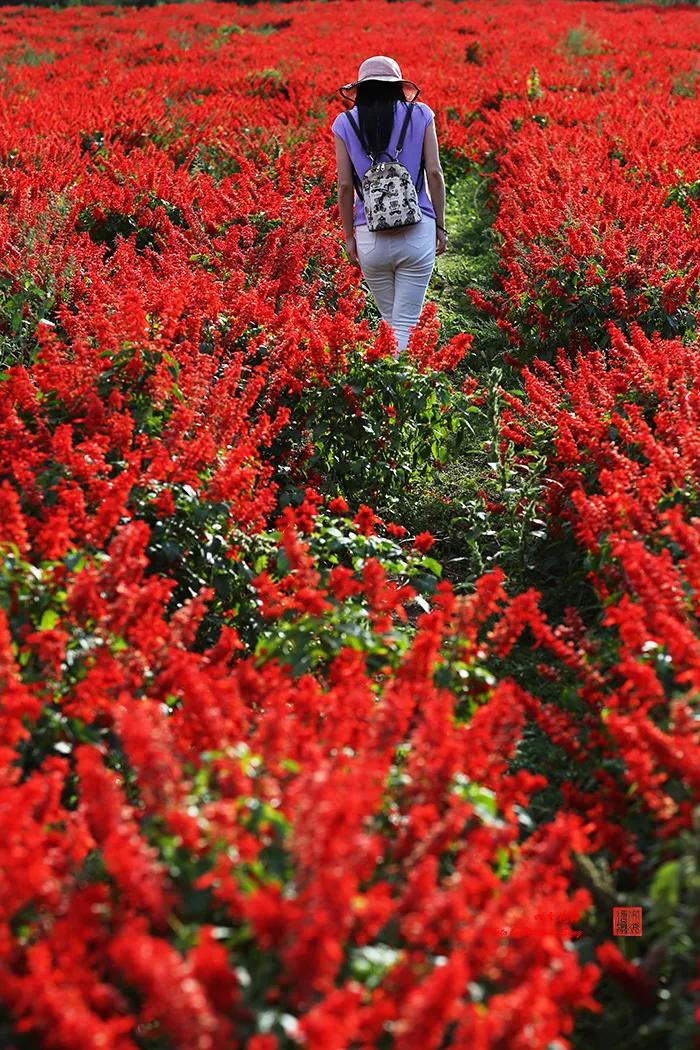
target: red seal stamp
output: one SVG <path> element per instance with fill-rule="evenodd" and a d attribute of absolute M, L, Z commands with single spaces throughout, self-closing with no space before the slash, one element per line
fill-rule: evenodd
<path fill-rule="evenodd" d="M 642 936 L 642 907 L 618 907 L 613 909 L 613 936 Z"/>

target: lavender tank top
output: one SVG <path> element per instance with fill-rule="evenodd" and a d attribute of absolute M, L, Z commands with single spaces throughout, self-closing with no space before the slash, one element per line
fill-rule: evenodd
<path fill-rule="evenodd" d="M 413 111 L 407 130 L 402 152 L 398 158 L 408 169 L 415 185 L 417 184 L 420 171 L 424 137 L 426 127 L 434 117 L 434 112 L 426 103 L 416 102 L 413 106 Z M 351 160 L 360 179 L 373 163 L 363 150 L 356 133 L 348 120 L 345 111 L 337 115 L 331 126 L 331 130 L 345 143 Z M 399 100 L 395 110 L 393 129 L 387 147 L 387 152 L 393 156 L 396 151 L 401 128 L 408 103 Z M 428 193 L 425 175 L 418 196 L 418 202 L 423 214 L 436 219 L 435 212 Z M 355 188 L 355 197 L 353 226 L 366 225 L 366 218 L 362 201 Z M 359 126 L 359 115 L 356 105 L 350 111 Z M 389 160 L 384 152 L 377 160 Z"/>

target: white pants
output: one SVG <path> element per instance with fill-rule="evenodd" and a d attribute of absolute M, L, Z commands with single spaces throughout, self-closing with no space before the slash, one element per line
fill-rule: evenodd
<path fill-rule="evenodd" d="M 365 223 L 354 228 L 360 267 L 383 319 L 395 330 L 399 351 L 406 348 L 411 330 L 419 319 L 436 258 L 436 223 L 434 218 L 423 214 L 421 221 L 412 226 L 375 232 L 370 231 Z"/>

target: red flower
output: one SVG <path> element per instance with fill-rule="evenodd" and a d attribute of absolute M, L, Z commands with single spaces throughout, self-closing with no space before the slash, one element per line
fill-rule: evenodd
<path fill-rule="evenodd" d="M 159 516 L 166 517 L 175 513 L 175 505 L 172 493 L 170 489 L 164 489 L 156 498 L 153 502 L 154 509 Z"/>
<path fill-rule="evenodd" d="M 19 549 L 21 554 L 25 554 L 28 547 L 28 534 L 25 522 L 20 507 L 20 500 L 14 488 L 5 479 L 0 486 L 0 543 L 7 542 L 14 543 Z"/>
<path fill-rule="evenodd" d="M 413 543 L 413 548 L 422 553 L 427 553 L 431 548 L 435 542 L 434 537 L 429 532 L 425 531 L 416 536 Z"/>
<path fill-rule="evenodd" d="M 352 570 L 344 566 L 335 566 L 331 571 L 328 578 L 328 587 L 336 599 L 340 601 L 344 600 L 350 596 L 362 592 L 362 586 L 360 581 L 355 580 Z"/>
<path fill-rule="evenodd" d="M 655 999 L 655 985 L 652 979 L 637 965 L 627 960 L 614 942 L 606 942 L 595 949 L 596 956 L 606 972 L 634 998 L 646 1004 L 652 1004 Z"/>
<path fill-rule="evenodd" d="M 341 496 L 337 496 L 330 501 L 328 505 L 329 512 L 339 515 L 346 515 L 349 511 L 349 507 L 345 499 Z"/>
<path fill-rule="evenodd" d="M 30 633 L 25 638 L 26 645 L 31 648 L 54 675 L 59 675 L 62 663 L 65 657 L 66 648 L 69 637 L 68 633 L 60 628 L 54 628 L 50 630 L 43 630 Z"/>
<path fill-rule="evenodd" d="M 365 535 L 373 535 L 375 532 L 375 526 L 382 523 L 382 519 L 374 513 L 374 511 L 368 506 L 362 503 L 352 522 L 357 525 L 360 532 Z"/>

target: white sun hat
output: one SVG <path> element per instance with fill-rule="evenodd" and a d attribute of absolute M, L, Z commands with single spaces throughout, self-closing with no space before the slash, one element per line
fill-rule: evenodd
<path fill-rule="evenodd" d="M 420 90 L 414 82 L 403 78 L 398 63 L 392 58 L 382 55 L 369 57 L 359 66 L 358 80 L 340 87 L 339 92 L 345 99 L 355 102 L 357 85 L 361 82 L 375 80 L 389 82 L 399 82 L 403 85 L 404 97 L 407 102 L 415 101 Z"/>

